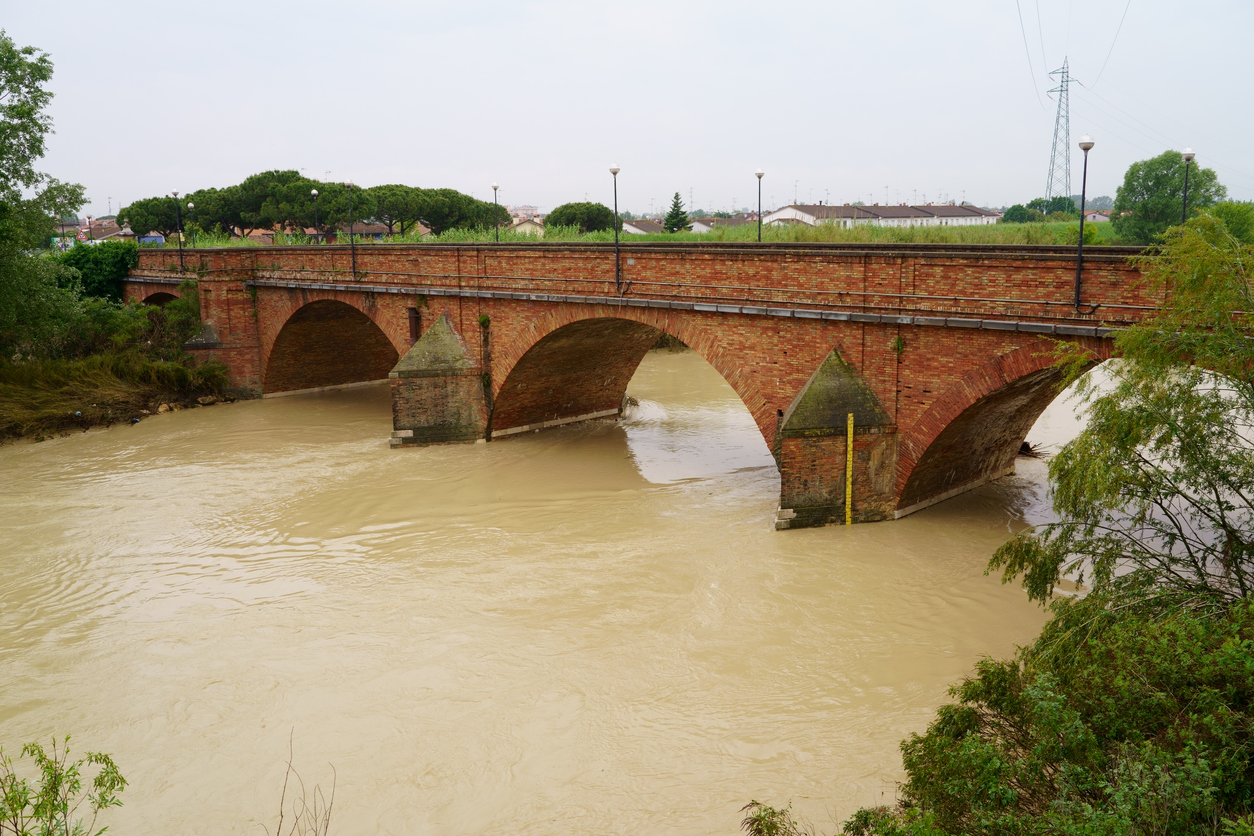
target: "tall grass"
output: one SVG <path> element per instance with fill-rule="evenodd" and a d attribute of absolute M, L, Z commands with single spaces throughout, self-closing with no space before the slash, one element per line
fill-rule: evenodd
<path fill-rule="evenodd" d="M 843 228 L 834 224 L 806 225 L 767 225 L 762 227 L 762 241 L 773 243 L 913 244 L 1068 245 L 1075 242 L 1078 223 L 1059 222 L 966 226 L 883 227 L 866 225 Z M 450 229 L 438 235 L 398 234 L 385 237 L 384 243 L 480 244 L 498 241 L 509 244 L 560 243 L 606 243 L 615 240 L 612 229 L 582 234 L 577 227 L 545 227 L 543 238 L 506 229 Z M 676 233 L 624 234 L 619 239 L 626 243 L 751 243 L 757 241 L 757 224 L 749 223 L 737 226 L 719 227 L 707 233 L 681 232 Z M 197 234 L 197 247 L 266 246 L 250 239 Z M 1096 245 L 1120 244 L 1110 223 L 1086 224 L 1086 233 L 1091 227 L 1097 231 Z M 310 236 L 278 234 L 274 244 L 303 245 L 314 243 Z M 358 246 L 368 246 L 377 242 L 358 240 Z M 340 236 L 339 245 L 347 244 L 347 236 Z M 178 245 L 169 241 L 164 247 L 172 248 Z"/>

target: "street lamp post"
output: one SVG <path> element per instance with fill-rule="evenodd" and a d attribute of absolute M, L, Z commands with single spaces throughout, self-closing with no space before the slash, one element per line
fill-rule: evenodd
<path fill-rule="evenodd" d="M 90 215 L 90 214 L 86 216 L 88 221 L 88 225 L 89 239 L 94 241 L 94 231 L 92 227 L 93 221 L 94 216 Z"/>
<path fill-rule="evenodd" d="M 1189 163 L 1194 159 L 1195 154 L 1192 148 L 1186 147 L 1182 152 L 1185 165 L 1185 172 L 1182 211 L 1182 225 L 1187 221 L 1188 180 L 1189 170 Z"/>
<path fill-rule="evenodd" d="M 758 181 L 758 209 L 757 213 L 758 231 L 758 242 L 760 243 L 762 239 L 762 221 L 761 198 L 761 182 L 765 172 L 760 168 L 755 171 L 755 175 Z"/>
<path fill-rule="evenodd" d="M 609 169 L 613 177 L 614 193 L 614 215 L 615 255 L 615 272 L 616 292 L 621 293 L 621 267 L 619 233 L 619 226 L 617 204 L 617 175 L 621 169 L 617 164 L 612 164 Z"/>
<path fill-rule="evenodd" d="M 348 180 L 347 185 L 349 200 L 350 224 L 350 248 L 352 277 L 356 279 L 355 243 L 354 238 L 354 226 L 355 218 L 353 208 L 353 182 Z"/>
<path fill-rule="evenodd" d="M 194 203 L 189 201 L 187 205 L 189 212 L 189 223 L 191 227 L 191 233 L 192 241 L 191 245 L 194 249 L 196 246 L 194 212 L 195 207 Z"/>
<path fill-rule="evenodd" d="M 1084 229 L 1086 194 L 1087 162 L 1088 154 L 1095 144 L 1091 136 L 1084 134 L 1078 144 L 1084 155 L 1084 162 L 1082 180 L 1081 210 L 1080 215 L 1079 240 L 1078 244 L 1074 302 L 1078 312 L 1081 308 L 1081 282 L 1084 236 Z"/>
<path fill-rule="evenodd" d="M 179 267 L 180 271 L 184 271 L 183 240 L 183 235 L 181 221 L 181 208 L 178 199 L 179 191 L 173 191 L 172 194 L 175 200 L 176 216 L 176 232 L 179 254 Z"/>
<path fill-rule="evenodd" d="M 494 195 L 494 216 L 495 238 L 495 242 L 499 244 L 499 206 L 497 196 L 499 186 L 495 181 L 491 185 Z"/>
<path fill-rule="evenodd" d="M 314 218 L 315 240 L 315 244 L 319 243 L 320 239 L 318 225 L 318 217 L 317 202 L 319 193 L 317 189 L 311 189 L 311 195 L 313 199 Z"/>

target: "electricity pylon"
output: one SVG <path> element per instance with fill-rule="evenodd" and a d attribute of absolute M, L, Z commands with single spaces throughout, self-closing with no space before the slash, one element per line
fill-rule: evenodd
<path fill-rule="evenodd" d="M 1066 57 L 1061 68 L 1050 73 L 1051 76 L 1060 75 L 1058 86 L 1048 92 L 1059 93 L 1058 107 L 1045 197 L 1047 201 L 1057 196 L 1071 197 L 1070 174 L 1069 91 L 1070 78 Z"/>

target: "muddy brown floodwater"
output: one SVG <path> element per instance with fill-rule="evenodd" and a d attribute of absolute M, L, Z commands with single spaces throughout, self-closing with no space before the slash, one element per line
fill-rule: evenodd
<path fill-rule="evenodd" d="M 1036 635 L 1045 617 L 1018 589 L 982 574 L 990 553 L 1016 529 L 1046 516 L 1044 463 L 1020 458 L 1018 474 L 896 522 L 775 532 L 778 471 L 750 416 L 724 380 L 696 354 L 654 351 L 646 358 L 628 390 L 640 403 L 625 420 L 571 426 L 486 444 L 390 450 L 390 401 L 386 385 L 269 399 L 158 416 L 140 423 L 0 450 L 0 744 L 13 756 L 24 742 L 70 732 L 77 749 L 112 753 L 131 785 L 104 821 L 123 834 L 273 833 L 289 740 L 305 784 L 335 785 L 334 834 L 732 834 L 749 799 L 786 804 L 829 834 L 858 806 L 890 801 L 901 774 L 898 741 L 925 726 L 947 690 L 982 655 L 1004 656 Z M 1031 440 L 1057 444 L 1075 425 L 1056 411 L 1039 423 Z"/>

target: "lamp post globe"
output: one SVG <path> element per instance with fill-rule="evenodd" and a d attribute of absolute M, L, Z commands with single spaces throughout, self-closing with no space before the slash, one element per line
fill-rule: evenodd
<path fill-rule="evenodd" d="M 1181 151 L 1185 166 L 1185 171 L 1182 206 L 1182 224 L 1187 221 L 1188 178 L 1189 172 L 1189 164 L 1195 157 L 1195 153 L 1191 147 L 1186 147 Z"/>
<path fill-rule="evenodd" d="M 761 198 L 761 182 L 765 172 L 760 168 L 755 171 L 755 175 L 758 181 L 758 209 L 757 214 L 758 236 L 758 242 L 761 243 L 762 221 Z"/>
<path fill-rule="evenodd" d="M 1077 311 L 1081 310 L 1081 289 L 1086 195 L 1087 165 L 1088 153 L 1096 144 L 1090 135 L 1085 134 L 1080 138 L 1078 145 L 1084 154 L 1084 162 L 1082 180 L 1082 188 L 1080 210 L 1079 235 L 1074 297 L 1074 303 Z"/>

